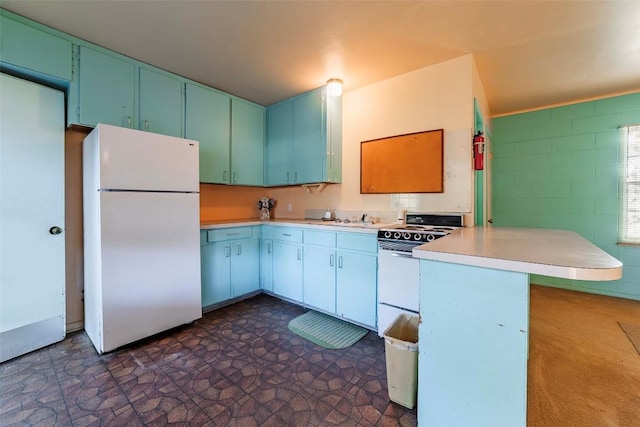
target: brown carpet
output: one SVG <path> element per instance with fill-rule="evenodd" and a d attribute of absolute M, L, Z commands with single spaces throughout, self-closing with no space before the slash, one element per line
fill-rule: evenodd
<path fill-rule="evenodd" d="M 625 333 L 628 338 L 634 346 L 640 356 L 640 325 L 636 325 L 618 322 L 618 323 Z"/>
<path fill-rule="evenodd" d="M 531 293 L 530 350 L 528 384 L 528 427 L 579 427 L 640 426 L 640 360 L 635 348 L 618 324 L 637 324 L 640 317 L 640 301 L 635 301 L 532 285 Z"/>

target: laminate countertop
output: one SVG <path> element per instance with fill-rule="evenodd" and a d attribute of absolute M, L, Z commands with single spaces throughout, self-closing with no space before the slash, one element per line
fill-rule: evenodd
<path fill-rule="evenodd" d="M 311 219 L 274 219 L 267 221 L 263 221 L 255 219 L 241 219 L 238 220 L 201 221 L 201 230 L 232 227 L 265 225 L 282 226 L 289 226 L 309 228 L 314 228 L 331 231 L 351 232 L 371 234 L 377 234 L 378 229 L 397 226 L 397 224 L 360 222 L 350 223 L 337 223 L 334 221 L 327 221 Z"/>
<path fill-rule="evenodd" d="M 417 258 L 503 270 L 521 272 L 561 278 L 594 281 L 606 281 L 620 279 L 622 275 L 622 263 L 598 247 L 574 232 L 562 230 L 492 227 L 476 227 L 459 229 L 444 237 L 418 247 L 413 250 L 413 256 Z"/>

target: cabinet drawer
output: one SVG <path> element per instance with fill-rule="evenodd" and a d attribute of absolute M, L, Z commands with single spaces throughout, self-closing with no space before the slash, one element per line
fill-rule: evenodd
<path fill-rule="evenodd" d="M 303 239 L 303 233 L 302 229 L 293 228 L 287 227 L 273 227 L 273 239 L 276 240 L 289 242 L 302 243 Z"/>
<path fill-rule="evenodd" d="M 262 225 L 261 228 L 261 238 L 264 239 L 273 239 L 273 229 L 274 227 L 266 225 Z"/>
<path fill-rule="evenodd" d="M 304 230 L 304 243 L 307 244 L 324 246 L 331 247 L 336 247 L 336 232 L 329 232 L 310 230 Z"/>
<path fill-rule="evenodd" d="M 232 227 L 234 228 L 217 229 L 207 230 L 207 241 L 210 242 L 239 239 L 250 238 L 253 236 L 252 227 Z"/>
<path fill-rule="evenodd" d="M 368 235 L 352 233 L 338 233 L 337 238 L 337 245 L 339 249 L 344 249 L 377 253 L 377 239 L 375 235 Z"/>

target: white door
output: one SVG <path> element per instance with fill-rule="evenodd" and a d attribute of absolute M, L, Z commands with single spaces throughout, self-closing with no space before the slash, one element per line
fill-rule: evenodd
<path fill-rule="evenodd" d="M 0 73 L 0 319 L 0 362 L 61 340 L 65 337 L 65 304 L 64 171 L 64 98 L 61 92 Z"/>

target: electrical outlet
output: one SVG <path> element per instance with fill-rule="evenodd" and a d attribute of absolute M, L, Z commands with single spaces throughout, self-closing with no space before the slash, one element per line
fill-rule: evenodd
<path fill-rule="evenodd" d="M 288 212 L 292 212 L 292 204 L 290 201 L 287 206 Z"/>

